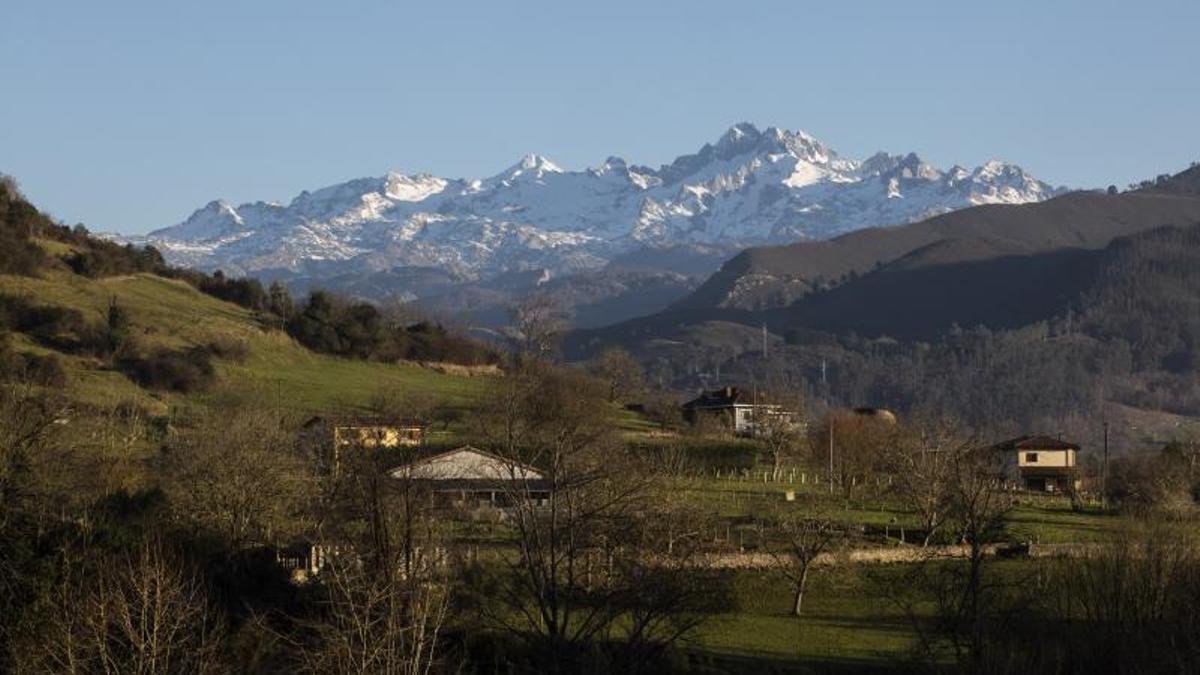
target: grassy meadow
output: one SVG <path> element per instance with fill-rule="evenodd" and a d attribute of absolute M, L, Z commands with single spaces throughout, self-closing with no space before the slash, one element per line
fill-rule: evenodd
<path fill-rule="evenodd" d="M 83 403 L 106 409 L 123 402 L 133 402 L 161 415 L 175 405 L 202 405 L 208 395 L 253 397 L 263 403 L 303 413 L 362 410 L 377 393 L 391 389 L 417 390 L 433 399 L 467 406 L 482 390 L 482 378 L 448 374 L 414 364 L 377 364 L 324 355 L 305 350 L 280 330 L 268 330 L 251 311 L 206 295 L 183 282 L 145 274 L 91 280 L 65 271 L 52 271 L 39 278 L 0 275 L 0 293 L 35 298 L 37 303 L 77 309 L 90 321 L 103 322 L 110 302 L 115 300 L 131 317 L 137 339 L 147 346 L 180 349 L 226 340 L 245 346 L 243 358 L 217 360 L 219 384 L 214 393 L 185 396 L 142 390 L 121 373 L 106 368 L 95 359 L 63 355 L 68 370 L 70 395 Z M 17 346 L 30 351 L 46 351 L 24 338 Z"/>

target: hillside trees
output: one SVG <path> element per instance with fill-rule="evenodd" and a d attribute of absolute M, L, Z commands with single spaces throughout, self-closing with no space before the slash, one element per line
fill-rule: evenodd
<path fill-rule="evenodd" d="M 0 258 L 0 274 L 11 274 L 27 276 L 33 276 L 49 262 L 49 256 L 38 245 L 29 239 L 40 227 L 40 214 L 20 194 L 15 180 L 8 176 L 0 174 L 0 251 L 5 252 Z"/>
<path fill-rule="evenodd" d="M 314 291 L 285 324 L 287 332 L 301 344 L 313 350 L 352 358 L 391 362 L 402 360 L 445 362 L 473 365 L 496 363 L 499 357 L 495 351 L 469 339 L 453 334 L 442 326 L 423 321 L 405 325 L 392 324 L 377 307 L 368 303 L 344 301 L 322 291 Z"/>

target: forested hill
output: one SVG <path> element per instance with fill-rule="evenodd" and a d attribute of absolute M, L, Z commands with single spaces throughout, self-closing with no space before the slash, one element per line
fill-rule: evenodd
<path fill-rule="evenodd" d="M 1174 176 L 1164 176 L 1133 191 L 1116 194 L 1079 191 L 1036 204 L 979 206 L 939 216 L 915 224 L 857 231 L 831 240 L 748 249 L 729 261 L 692 294 L 675 304 L 673 310 L 713 309 L 718 307 L 752 309 L 784 306 L 811 292 L 835 287 L 863 274 L 919 253 L 923 265 L 949 265 L 1014 255 L 1034 255 L 1075 248 L 1094 249 L 1105 247 L 1113 238 L 1164 225 L 1186 225 L 1200 220 L 1200 170 L 1193 168 Z M 954 242 L 948 246 L 936 246 L 941 242 Z"/>
<path fill-rule="evenodd" d="M 852 406 L 879 405 L 907 412 L 926 408 L 952 414 L 982 428 L 1010 431 L 1040 427 L 1071 432 L 1070 424 L 1111 415 L 1114 406 L 1131 414 L 1200 416 L 1200 219 L 1190 225 L 1158 228 L 1117 239 L 1101 250 L 1071 249 L 1037 255 L 1019 255 L 952 265 L 924 265 L 923 252 L 782 309 L 763 312 L 723 310 L 662 315 L 600 331 L 577 332 L 568 340 L 572 356 L 585 356 L 598 345 L 625 344 L 651 368 L 654 377 L 683 391 L 718 384 L 753 382 L 799 389 L 814 399 Z M 770 329 L 768 355 L 762 353 L 764 322 Z M 1085 435 L 1094 431 L 1089 427 L 1076 430 Z M 968 245 L 949 241 L 938 246 Z"/>

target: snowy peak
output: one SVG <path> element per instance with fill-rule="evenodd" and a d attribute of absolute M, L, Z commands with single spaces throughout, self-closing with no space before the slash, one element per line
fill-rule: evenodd
<path fill-rule="evenodd" d="M 604 267 L 610 260 L 647 248 L 690 246 L 733 250 L 741 247 L 830 237 L 859 228 L 907 223 L 975 204 L 1039 202 L 1060 192 L 1012 164 L 993 160 L 973 169 L 954 167 L 944 172 L 915 154 L 878 153 L 864 160 L 844 158 L 805 132 L 739 122 L 711 142 L 654 170 L 613 156 L 591 169 L 568 171 L 542 155 L 531 154 L 489 179 L 459 179 L 395 172 L 302 192 L 287 205 L 256 202 L 235 207 L 221 200 L 209 203 L 175 226 L 154 232 L 144 240 L 160 247 L 172 262 L 225 270 L 310 269 L 315 260 L 330 274 L 387 270 L 397 266 L 437 267 L 467 278 L 489 278 L 504 274 L 546 269 L 556 274 Z"/>
<path fill-rule="evenodd" d="M 224 200 L 213 200 L 195 212 L 182 223 L 173 227 L 153 232 L 150 236 L 163 235 L 184 240 L 208 240 L 217 239 L 240 231 L 246 224 L 235 208 Z"/>
<path fill-rule="evenodd" d="M 392 200 L 409 202 L 418 202 L 443 191 L 450 181 L 424 173 L 413 176 L 390 172 L 385 179 L 385 191 L 384 196 Z"/>
<path fill-rule="evenodd" d="M 537 154 L 527 154 L 518 162 L 496 176 L 495 180 L 503 182 L 509 182 L 521 179 L 540 179 L 549 174 L 564 173 L 563 169 L 545 157 Z"/>

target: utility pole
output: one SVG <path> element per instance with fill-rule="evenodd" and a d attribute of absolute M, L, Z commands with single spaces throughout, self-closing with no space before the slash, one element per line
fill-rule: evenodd
<path fill-rule="evenodd" d="M 751 436 L 757 436 L 758 428 L 758 386 L 756 381 L 753 388 L 753 396 L 751 412 Z"/>
<path fill-rule="evenodd" d="M 834 418 L 832 414 L 830 414 L 829 421 L 829 490 L 832 495 L 833 492 L 834 468 Z"/>
<path fill-rule="evenodd" d="M 1102 483 L 1101 487 L 1102 493 L 1102 506 L 1106 509 L 1108 505 L 1107 498 L 1107 484 L 1108 466 L 1109 444 L 1109 424 L 1107 420 L 1103 421 L 1103 433 L 1104 453 L 1102 467 Z"/>
<path fill-rule="evenodd" d="M 762 325 L 762 351 L 763 357 L 765 360 L 768 356 L 768 333 L 767 328 L 765 322 Z"/>

